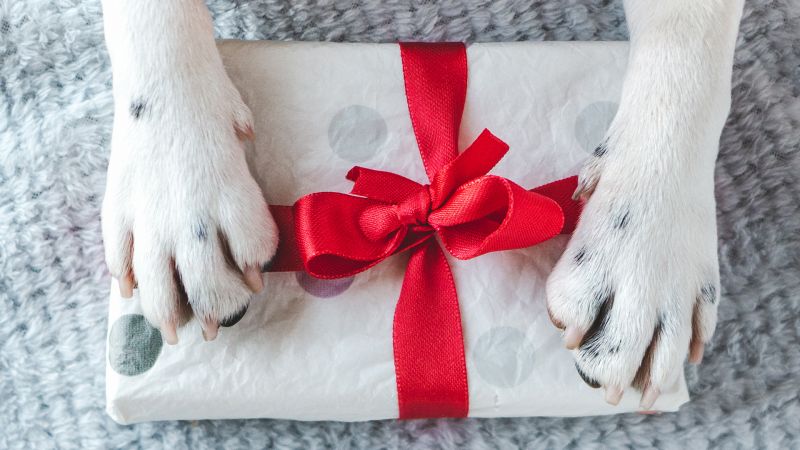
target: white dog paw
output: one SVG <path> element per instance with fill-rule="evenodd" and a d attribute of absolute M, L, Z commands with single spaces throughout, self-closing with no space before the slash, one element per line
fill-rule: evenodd
<path fill-rule="evenodd" d="M 653 155 L 618 138 L 615 144 L 600 145 L 581 173 L 577 195 L 587 199 L 579 224 L 566 250 L 549 278 L 547 288 L 548 310 L 554 323 L 564 330 L 565 345 L 573 351 L 578 373 L 592 387 L 605 387 L 607 402 L 617 404 L 625 388 L 630 386 L 643 391 L 642 408 L 650 409 L 661 391 L 670 388 L 682 372 L 684 359 L 689 352 L 691 362 L 698 362 L 702 358 L 703 344 L 709 340 L 715 327 L 719 289 L 715 211 L 713 195 L 713 165 L 704 167 L 673 155 Z"/>
<path fill-rule="evenodd" d="M 135 93 L 123 104 L 118 96 L 106 192 L 103 204 L 103 233 L 107 263 L 112 274 L 118 279 L 122 296 L 130 298 L 136 285 L 145 317 L 160 330 L 169 344 L 177 341 L 176 329 L 195 316 L 201 324 L 206 340 L 216 338 L 218 327 L 234 325 L 246 312 L 253 291 L 259 291 L 263 288 L 262 267 L 270 261 L 277 247 L 277 229 L 260 190 L 250 173 L 245 160 L 243 140 L 253 136 L 250 112 L 227 77 L 205 80 L 206 89 L 194 89 L 181 79 L 159 80 L 148 93 Z"/>

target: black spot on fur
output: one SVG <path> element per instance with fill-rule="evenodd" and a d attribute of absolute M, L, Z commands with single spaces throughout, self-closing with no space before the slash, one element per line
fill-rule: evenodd
<path fill-rule="evenodd" d="M 585 246 L 580 248 L 576 254 L 575 253 L 574 260 L 575 264 L 579 266 L 582 265 L 585 260 L 587 251 L 586 247 Z"/>
<path fill-rule="evenodd" d="M 591 387 L 596 389 L 601 387 L 600 383 L 596 380 L 589 377 L 581 370 L 580 366 L 576 363 L 575 366 L 576 370 L 585 383 Z"/>
<path fill-rule="evenodd" d="M 607 148 L 605 143 L 599 145 L 595 148 L 593 152 L 593 156 L 599 158 L 603 156 L 607 153 Z"/>
<path fill-rule="evenodd" d="M 229 317 L 221 321 L 219 325 L 223 327 L 230 327 L 234 325 L 240 321 L 244 316 L 248 310 L 249 304 L 243 307 L 240 311 Z"/>
<path fill-rule="evenodd" d="M 713 304 L 716 304 L 718 298 L 717 295 L 717 290 L 715 286 L 711 284 L 705 284 L 701 289 L 701 299 L 706 302 Z"/>
<path fill-rule="evenodd" d="M 628 225 L 630 221 L 630 210 L 625 210 L 625 212 L 615 218 L 613 225 L 615 229 L 621 230 L 625 229 Z"/>
<path fill-rule="evenodd" d="M 141 118 L 145 110 L 146 106 L 143 100 L 136 100 L 131 103 L 129 110 L 130 114 L 133 118 L 137 120 Z"/>
<path fill-rule="evenodd" d="M 208 237 L 208 233 L 206 225 L 202 222 L 199 222 L 195 225 L 194 234 L 199 241 L 203 242 L 207 241 Z"/>

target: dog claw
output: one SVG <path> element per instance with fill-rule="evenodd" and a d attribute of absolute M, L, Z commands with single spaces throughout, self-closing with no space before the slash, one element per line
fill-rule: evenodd
<path fill-rule="evenodd" d="M 245 125 L 235 124 L 234 127 L 237 136 L 240 140 L 245 141 L 253 141 L 255 137 L 253 129 L 251 125 L 247 124 Z"/>
<path fill-rule="evenodd" d="M 566 348 L 572 350 L 578 347 L 583 339 L 584 333 L 578 328 L 573 326 L 569 326 L 564 333 L 564 341 Z"/>
<path fill-rule="evenodd" d="M 161 329 L 161 333 L 165 341 L 170 345 L 175 345 L 178 343 L 178 339 L 176 329 L 176 325 L 171 322 L 167 322 L 162 325 Z"/>
<path fill-rule="evenodd" d="M 645 390 L 642 396 L 640 405 L 640 409 L 645 410 L 651 410 L 653 405 L 661 393 L 658 389 L 651 386 L 648 386 Z"/>
<path fill-rule="evenodd" d="M 244 280 L 246 284 L 254 293 L 258 293 L 262 290 L 264 286 L 262 274 L 258 267 L 250 266 L 245 268 L 243 274 Z"/>
<path fill-rule="evenodd" d="M 692 342 L 690 348 L 689 362 L 692 364 L 700 364 L 702 361 L 704 353 L 704 343 L 698 340 Z"/>
<path fill-rule="evenodd" d="M 132 273 L 129 271 L 123 276 L 118 280 L 119 289 L 121 297 L 128 299 L 133 296 L 133 291 L 135 283 L 133 277 Z"/>
<path fill-rule="evenodd" d="M 204 340 L 208 342 L 215 340 L 218 334 L 219 324 L 215 321 L 206 321 L 203 328 L 202 333 Z"/>
<path fill-rule="evenodd" d="M 618 405 L 623 395 L 623 390 L 618 387 L 607 387 L 605 391 L 605 398 L 606 402 L 614 406 Z"/>

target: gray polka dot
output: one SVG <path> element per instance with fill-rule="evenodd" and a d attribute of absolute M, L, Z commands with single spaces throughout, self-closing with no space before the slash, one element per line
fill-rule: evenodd
<path fill-rule="evenodd" d="M 618 108 L 618 103 L 606 101 L 593 103 L 584 108 L 577 116 L 575 126 L 575 134 L 578 141 L 582 148 L 590 153 L 603 141 L 604 137 L 612 122 Z"/>
<path fill-rule="evenodd" d="M 331 148 L 340 157 L 351 162 L 363 162 L 376 154 L 387 138 L 387 126 L 384 120 L 376 110 L 362 105 L 351 105 L 337 112 L 331 121 L 328 130 L 328 137 Z"/>
<path fill-rule="evenodd" d="M 497 387 L 506 388 L 517 386 L 526 380 L 530 375 L 534 366 L 534 353 L 532 345 L 526 341 L 525 334 L 516 328 L 508 327 L 496 327 L 483 334 L 478 340 L 473 352 L 473 358 L 478 374 L 488 383 Z"/>
<path fill-rule="evenodd" d="M 109 349 L 109 362 L 113 370 L 121 375 L 132 376 L 141 374 L 153 367 L 160 353 L 163 344 L 160 332 L 148 324 L 144 316 L 137 314 L 122 315 L 111 327 L 108 343 Z"/>
<path fill-rule="evenodd" d="M 296 279 L 300 286 L 307 292 L 315 297 L 324 298 L 329 298 L 339 295 L 347 290 L 353 283 L 355 277 L 351 277 L 336 279 L 324 279 L 316 278 L 303 271 L 296 272 Z"/>

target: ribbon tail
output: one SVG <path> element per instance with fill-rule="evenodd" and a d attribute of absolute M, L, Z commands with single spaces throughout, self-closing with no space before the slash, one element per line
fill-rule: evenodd
<path fill-rule="evenodd" d="M 555 201 L 561 207 L 564 214 L 564 224 L 560 234 L 572 234 L 576 227 L 583 207 L 583 202 L 572 199 L 572 195 L 578 187 L 578 176 L 572 176 L 559 180 L 531 189 L 531 191 L 548 197 Z"/>
<path fill-rule="evenodd" d="M 412 125 L 426 172 L 430 179 L 458 155 L 458 137 L 467 93 L 467 56 L 465 44 L 461 43 L 400 43 L 400 48 L 407 102 Z"/>
<path fill-rule="evenodd" d="M 399 300 L 395 311 L 393 334 L 394 355 L 399 408 L 399 418 L 404 419 L 439 417 L 466 417 L 469 410 L 469 402 L 465 354 L 461 319 L 455 284 L 448 262 L 436 239 L 429 239 L 427 243 L 414 249 L 410 257 Z"/>

